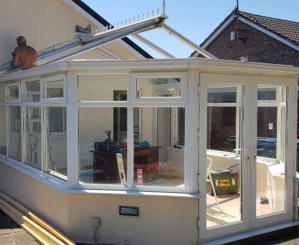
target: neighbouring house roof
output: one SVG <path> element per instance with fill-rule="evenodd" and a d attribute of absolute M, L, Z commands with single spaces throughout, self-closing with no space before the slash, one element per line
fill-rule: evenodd
<path fill-rule="evenodd" d="M 269 17 L 253 14 L 248 13 L 240 11 L 239 14 L 245 18 L 255 23 L 284 38 L 294 43 L 299 45 L 299 22 L 292 21 L 281 19 Z"/>
<path fill-rule="evenodd" d="M 87 5 L 83 2 L 80 0 L 72 0 L 72 1 L 85 11 L 94 18 L 98 21 L 103 25 L 105 26 L 112 25 L 102 17 Z M 125 37 L 121 39 L 139 53 L 146 58 L 153 58 L 153 57 L 127 37 Z"/>
<path fill-rule="evenodd" d="M 241 11 L 239 11 L 239 20 L 246 23 L 251 25 L 253 28 L 257 28 L 261 31 L 281 41 L 290 46 L 299 50 L 299 22 L 281 19 L 259 15 L 254 14 Z M 210 44 L 235 18 L 235 10 L 233 10 L 215 29 L 199 46 L 205 48 Z M 191 56 L 195 56 L 196 52 L 193 52 Z"/>

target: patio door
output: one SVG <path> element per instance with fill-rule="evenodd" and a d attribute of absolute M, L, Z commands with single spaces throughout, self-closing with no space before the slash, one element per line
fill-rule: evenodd
<path fill-rule="evenodd" d="M 292 155 L 294 149 L 289 144 L 293 138 L 290 134 L 290 130 L 286 130 L 292 118 L 287 112 L 288 94 L 289 89 L 285 86 L 277 84 L 261 83 L 252 81 L 248 83 L 232 82 L 211 83 L 201 83 L 200 103 L 207 105 L 200 108 L 200 128 L 206 130 L 200 130 L 200 162 L 204 162 L 200 167 L 200 171 L 206 173 L 201 175 L 200 186 L 200 192 L 205 193 L 200 201 L 200 241 L 210 240 L 292 220 L 292 190 L 293 190 L 291 173 L 287 169 L 292 169 L 293 160 Z"/>
<path fill-rule="evenodd" d="M 295 128 L 292 122 L 294 115 L 288 113 L 287 106 L 291 104 L 295 105 L 295 101 L 291 102 L 294 97 L 289 93 L 294 93 L 286 86 L 281 84 L 269 83 L 257 83 L 253 90 L 254 94 L 254 102 L 256 106 L 253 110 L 254 122 L 252 123 L 253 149 L 251 153 L 251 196 L 253 197 L 251 201 L 251 228 L 258 228 L 285 222 L 292 220 L 293 188 L 293 178 L 292 178 L 294 162 L 295 161 L 294 152 L 295 143 L 294 138 L 296 134 Z"/>

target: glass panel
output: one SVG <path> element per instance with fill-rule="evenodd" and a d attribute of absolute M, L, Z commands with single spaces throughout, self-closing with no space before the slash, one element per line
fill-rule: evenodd
<path fill-rule="evenodd" d="M 0 154 L 6 155 L 6 130 L 7 132 L 6 125 L 6 107 L 4 106 L 0 106 Z"/>
<path fill-rule="evenodd" d="M 29 165 L 38 169 L 41 169 L 41 109 L 37 107 L 27 107 L 26 110 L 25 131 L 25 151 L 24 162 Z"/>
<path fill-rule="evenodd" d="M 185 117 L 184 108 L 160 108 L 148 107 L 146 108 L 135 108 L 134 113 L 134 137 L 135 141 L 134 150 L 134 181 L 135 185 L 160 186 L 178 187 L 183 189 L 184 185 L 184 164 L 185 150 L 184 145 L 185 135 Z"/>
<path fill-rule="evenodd" d="M 127 108 L 79 108 L 79 146 L 80 154 L 79 158 L 80 164 L 80 181 L 86 183 L 119 184 L 126 184 L 127 154 Z"/>
<path fill-rule="evenodd" d="M 258 91 L 258 100 L 276 100 L 276 88 L 259 88 Z"/>
<path fill-rule="evenodd" d="M 241 169 L 242 163 L 240 154 L 241 150 L 241 140 L 239 128 L 240 120 L 240 108 L 237 106 L 234 107 L 208 106 L 207 115 L 207 150 L 206 161 L 207 167 L 206 180 L 207 184 L 206 203 L 206 222 L 207 228 L 214 227 L 240 221 L 242 217 L 241 207 L 242 203 L 241 186 L 242 181 L 241 174 Z M 236 102 L 237 94 L 236 88 L 213 88 L 208 91 L 210 97 L 209 102 L 215 103 Z"/>
<path fill-rule="evenodd" d="M 285 210 L 285 199 L 286 195 L 285 174 L 285 128 L 286 114 L 285 101 L 286 97 L 284 88 L 277 88 L 277 99 L 280 100 L 278 104 L 273 103 L 273 107 L 258 107 L 257 113 L 257 150 L 256 171 L 256 215 L 259 216 L 280 212 Z"/>
<path fill-rule="evenodd" d="M 237 101 L 237 88 L 233 87 L 230 87 L 226 88 L 209 88 L 208 91 L 208 103 L 236 103 Z"/>
<path fill-rule="evenodd" d="M 17 85 L 15 86 L 8 86 L 7 89 L 7 100 L 18 100 L 19 98 L 19 86 Z"/>
<path fill-rule="evenodd" d="M 236 107 L 208 107 L 208 142 L 207 146 L 209 150 L 210 149 L 230 152 L 234 152 L 234 149 L 236 149 L 236 115 L 237 111 Z"/>
<path fill-rule="evenodd" d="M 127 100 L 126 96 L 128 83 L 128 77 L 123 75 L 83 75 L 78 77 L 78 99 L 81 101 L 109 101 L 118 100 L 123 101 Z M 115 94 L 115 91 L 123 91 L 122 94 Z M 119 99 L 115 98 L 119 95 Z"/>
<path fill-rule="evenodd" d="M 25 82 L 23 85 L 23 94 L 22 101 L 27 102 L 39 102 L 40 100 L 40 82 L 38 81 L 31 81 L 29 82 Z"/>
<path fill-rule="evenodd" d="M 21 141 L 21 107 L 19 106 L 10 106 L 9 109 L 9 149 L 8 153 L 9 157 L 10 157 L 16 160 L 21 161 L 22 159 L 22 153 L 21 148 L 22 150 Z"/>
<path fill-rule="evenodd" d="M 66 116 L 66 108 L 62 107 L 50 107 L 45 109 L 46 117 L 47 118 L 46 125 L 46 166 L 47 172 L 55 176 L 63 179 L 67 179 L 67 139 Z"/>
<path fill-rule="evenodd" d="M 59 81 L 55 81 L 45 82 L 44 87 L 44 94 L 45 98 L 64 98 L 64 81 L 60 80 Z"/>
<path fill-rule="evenodd" d="M 4 85 L 0 85 L 0 102 L 5 102 L 5 86 Z"/>
<path fill-rule="evenodd" d="M 258 107 L 257 128 L 257 156 L 265 157 L 270 158 L 276 159 L 276 155 L 277 133 L 277 107 Z"/>
<path fill-rule="evenodd" d="M 137 92 L 136 97 L 176 97 L 181 96 L 181 79 L 179 78 L 137 78 L 136 83 L 136 90 Z"/>

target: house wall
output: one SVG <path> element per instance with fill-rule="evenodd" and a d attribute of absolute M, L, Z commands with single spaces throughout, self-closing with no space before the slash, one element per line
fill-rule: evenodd
<path fill-rule="evenodd" d="M 271 37 L 256 29 L 246 24 L 239 20 L 239 30 L 245 30 L 247 38 L 243 43 L 241 40 L 237 40 L 231 41 L 230 38 L 231 32 L 236 30 L 236 21 L 234 21 L 223 30 L 211 44 L 205 49 L 218 58 L 222 59 L 233 60 L 239 60 L 243 56 L 248 57 L 248 61 L 253 62 L 258 62 L 278 64 L 285 64 L 299 66 L 299 52 L 284 44 Z"/>
<path fill-rule="evenodd" d="M 78 25 L 85 27 L 89 24 L 92 26 L 92 30 L 95 31 L 96 27 L 83 16 L 72 8 L 62 0 L 12 0 L 8 1 L 2 1 L 0 4 L 0 9 L 5 10 L 6 11 L 1 11 L 0 20 L 0 28 L 1 32 L 0 39 L 0 65 L 6 63 L 10 62 L 12 58 L 11 54 L 14 50 L 16 46 L 16 38 L 22 34 L 27 40 L 27 44 L 33 47 L 38 51 L 48 48 L 56 44 L 67 42 L 76 38 L 75 26 Z M 104 46 L 111 51 L 116 53 L 121 59 L 136 59 L 137 55 L 129 51 L 117 41 L 116 41 Z M 112 57 L 98 50 L 93 50 L 71 58 L 93 58 L 108 59 Z"/>

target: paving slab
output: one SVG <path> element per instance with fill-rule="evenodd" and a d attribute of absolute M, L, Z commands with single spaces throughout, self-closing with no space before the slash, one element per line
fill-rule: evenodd
<path fill-rule="evenodd" d="M 36 242 L 33 237 L 32 237 L 15 223 L 12 219 L 7 216 L 4 212 L 0 211 L 0 244 L 3 245 L 36 245 L 40 244 Z"/>

